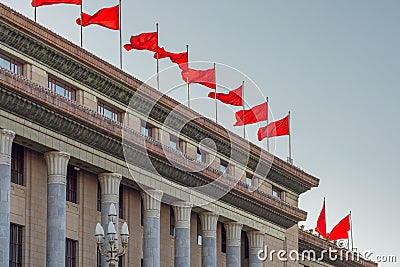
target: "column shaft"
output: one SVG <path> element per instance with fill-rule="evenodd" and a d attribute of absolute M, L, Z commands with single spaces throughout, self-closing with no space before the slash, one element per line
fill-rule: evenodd
<path fill-rule="evenodd" d="M 47 233 L 46 256 L 46 266 L 65 267 L 65 254 L 66 232 L 66 178 L 68 162 L 70 157 L 69 154 L 62 152 L 54 152 L 45 153 L 45 159 L 47 164 L 48 176 L 47 199 Z"/>
<path fill-rule="evenodd" d="M 12 143 L 15 136 L 15 133 L 11 131 L 3 129 L 0 129 L 0 266 L 9 266 L 9 258 L 10 236 L 10 197 L 11 175 L 11 155 Z"/>
<path fill-rule="evenodd" d="M 163 192 L 158 190 L 148 190 L 141 193 L 143 201 L 143 267 L 160 267 L 160 215 L 161 201 Z"/>
<path fill-rule="evenodd" d="M 189 203 L 182 202 L 178 202 L 173 204 L 174 213 L 175 221 L 175 236 L 174 259 L 174 267 L 190 267 L 190 218 L 192 205 Z"/>
<path fill-rule="evenodd" d="M 216 256 L 217 252 L 216 245 L 216 233 L 218 217 L 220 217 L 216 214 L 211 212 L 204 212 L 200 213 L 200 217 L 202 228 L 202 267 L 216 267 L 217 262 L 217 258 Z"/>

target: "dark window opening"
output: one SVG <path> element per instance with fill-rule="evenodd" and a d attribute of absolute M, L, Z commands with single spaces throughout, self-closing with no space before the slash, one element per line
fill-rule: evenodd
<path fill-rule="evenodd" d="M 221 160 L 220 163 L 220 171 L 223 173 L 228 173 L 228 163 L 225 161 Z"/>
<path fill-rule="evenodd" d="M 244 233 L 244 258 L 247 259 L 249 258 L 249 242 L 248 238 L 247 233 Z"/>
<path fill-rule="evenodd" d="M 202 233 L 201 222 L 200 217 L 201 216 L 197 215 L 197 243 L 198 245 L 202 245 Z"/>
<path fill-rule="evenodd" d="M 8 56 L 1 54 L 0 55 L 0 67 L 2 67 L 6 69 L 11 71 L 12 73 L 22 75 L 23 73 L 23 64 L 20 62 Z"/>
<path fill-rule="evenodd" d="M 20 185 L 24 185 L 24 147 L 21 146 L 17 144 L 13 144 L 12 146 L 11 161 L 11 182 Z"/>
<path fill-rule="evenodd" d="M 23 251 L 23 227 L 15 224 L 10 224 L 10 243 L 9 266 L 12 267 L 22 267 Z"/>
<path fill-rule="evenodd" d="M 68 267 L 76 267 L 77 265 L 77 241 L 69 239 L 66 239 L 66 247 L 65 258 L 66 256 L 65 262 L 65 266 Z"/>
<path fill-rule="evenodd" d="M 226 253 L 226 245 L 227 247 L 226 238 L 226 232 L 225 227 L 222 223 L 221 226 L 221 252 Z"/>
<path fill-rule="evenodd" d="M 77 188 L 78 172 L 73 166 L 69 165 L 68 166 L 67 170 L 66 189 L 66 201 L 68 201 L 74 203 L 78 203 L 77 200 Z"/>
<path fill-rule="evenodd" d="M 122 112 L 121 112 L 115 108 L 110 105 L 107 104 L 100 101 L 98 101 L 98 113 L 99 113 L 110 119 L 114 120 L 118 122 L 122 122 Z"/>
<path fill-rule="evenodd" d="M 142 135 L 143 135 L 147 137 L 151 137 L 151 138 L 153 137 L 152 130 L 153 130 L 153 126 L 147 123 L 142 121 L 141 126 L 141 131 Z"/>
<path fill-rule="evenodd" d="M 141 214 L 140 212 L 141 226 L 145 225 L 144 224 L 144 219 L 143 221 L 144 213 L 144 203 L 142 197 L 141 198 Z"/>
<path fill-rule="evenodd" d="M 98 181 L 97 190 L 97 211 L 101 212 L 101 188 L 100 181 Z"/>
<path fill-rule="evenodd" d="M 252 181 L 253 177 L 250 173 L 246 173 L 246 181 L 245 181 L 247 185 L 252 185 Z"/>
<path fill-rule="evenodd" d="M 52 77 L 49 77 L 48 80 L 48 88 L 52 91 L 62 96 L 71 100 L 76 100 L 76 91 L 66 84 Z"/>
<path fill-rule="evenodd" d="M 119 217 L 120 219 L 124 219 L 125 214 L 124 213 L 124 185 L 121 184 L 119 190 L 119 206 L 118 204 L 119 212 Z"/>
<path fill-rule="evenodd" d="M 178 150 L 179 148 L 179 141 L 178 137 L 174 136 L 175 135 L 170 135 L 170 139 L 169 146 L 174 149 Z"/>
<path fill-rule="evenodd" d="M 97 267 L 102 267 L 102 259 L 101 258 L 102 256 L 98 248 L 97 250 Z"/>
<path fill-rule="evenodd" d="M 275 197 L 282 199 L 282 190 L 274 186 L 272 188 L 272 195 Z"/>
<path fill-rule="evenodd" d="M 170 234 L 171 236 L 175 236 L 175 219 L 174 212 L 172 206 L 170 206 Z"/>

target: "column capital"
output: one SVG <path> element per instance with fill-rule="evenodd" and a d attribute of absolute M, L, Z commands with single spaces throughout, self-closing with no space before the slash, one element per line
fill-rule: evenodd
<path fill-rule="evenodd" d="M 13 131 L 5 129 L 0 129 L 0 164 L 4 164 L 9 165 L 11 164 L 11 157 L 12 145 L 15 135 Z"/>
<path fill-rule="evenodd" d="M 101 192 L 101 202 L 104 203 L 108 202 L 111 203 L 118 203 L 119 201 L 119 192 L 120 184 L 122 179 L 122 175 L 117 173 L 102 173 L 98 175 L 98 178 L 100 182 Z"/>
<path fill-rule="evenodd" d="M 217 223 L 219 215 L 215 213 L 211 212 L 203 212 L 199 214 L 201 222 L 203 239 L 205 237 L 211 237 L 216 238 Z"/>
<path fill-rule="evenodd" d="M 251 231 L 246 233 L 249 240 L 249 246 L 250 254 L 257 254 L 259 250 L 263 249 L 264 241 L 264 235 L 262 232 L 258 231 Z"/>
<path fill-rule="evenodd" d="M 66 180 L 68 161 L 69 163 L 70 156 L 69 154 L 65 152 L 55 151 L 51 151 L 46 153 L 45 152 L 44 156 L 47 166 L 48 184 L 66 184 Z"/>
<path fill-rule="evenodd" d="M 172 206 L 174 211 L 175 223 L 175 227 L 178 228 L 183 228 L 187 229 L 190 228 L 190 223 L 192 204 L 187 202 L 176 202 L 172 204 Z"/>
<path fill-rule="evenodd" d="M 160 190 L 147 190 L 141 192 L 141 196 L 143 200 L 143 214 L 145 218 L 153 217 L 154 218 L 160 218 L 161 201 L 163 194 L 164 193 Z"/>
<path fill-rule="evenodd" d="M 224 225 L 226 232 L 227 246 L 240 246 L 241 242 L 241 231 L 243 224 L 236 222 L 225 222 Z"/>

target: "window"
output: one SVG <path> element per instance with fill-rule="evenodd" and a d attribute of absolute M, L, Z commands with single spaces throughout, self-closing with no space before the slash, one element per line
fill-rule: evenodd
<path fill-rule="evenodd" d="M 97 265 L 95 266 L 100 267 L 102 267 L 102 256 L 98 248 L 97 250 Z"/>
<path fill-rule="evenodd" d="M 197 243 L 198 245 L 202 245 L 202 235 L 201 222 L 200 217 L 201 216 L 197 215 Z"/>
<path fill-rule="evenodd" d="M 22 249 L 23 243 L 22 235 L 23 233 L 23 227 L 15 224 L 10 224 L 10 253 L 9 266 L 12 267 L 22 267 L 22 263 L 23 255 L 22 257 L 23 247 Z"/>
<path fill-rule="evenodd" d="M 226 238 L 226 232 L 225 228 L 223 224 L 221 224 L 221 252 L 226 253 L 226 245 L 227 247 Z"/>
<path fill-rule="evenodd" d="M 175 236 L 175 219 L 174 212 L 172 206 L 170 206 L 170 234 L 171 236 Z"/>
<path fill-rule="evenodd" d="M 98 103 L 98 113 L 99 113 L 110 119 L 120 122 L 122 122 L 122 113 L 118 110 L 110 105 L 107 104 L 100 101 Z"/>
<path fill-rule="evenodd" d="M 75 90 L 71 88 L 71 87 L 60 81 L 52 77 L 49 77 L 48 80 L 48 86 L 50 90 L 62 96 L 71 100 L 75 100 L 76 98 Z"/>
<path fill-rule="evenodd" d="M 97 190 L 97 211 L 101 212 L 101 188 L 100 181 L 98 181 Z"/>
<path fill-rule="evenodd" d="M 21 75 L 23 74 L 23 64 L 20 62 L 12 58 L 2 54 L 0 54 L 0 67 L 2 67 L 6 69 L 11 71 L 13 73 Z"/>
<path fill-rule="evenodd" d="M 245 233 L 242 236 L 244 235 L 244 258 L 247 259 L 249 258 L 249 240 L 247 235 L 246 232 L 241 231 L 243 232 L 241 233 Z"/>
<path fill-rule="evenodd" d="M 144 206 L 143 199 L 141 196 L 141 212 L 140 216 L 141 222 L 141 226 L 145 225 L 144 224 L 144 219 L 143 221 L 144 217 Z"/>
<path fill-rule="evenodd" d="M 124 261 L 125 261 L 125 257 L 123 256 L 119 256 L 118 263 L 118 267 L 124 267 L 125 266 Z"/>
<path fill-rule="evenodd" d="M 77 265 L 77 241 L 69 239 L 66 239 L 66 249 L 65 258 L 66 256 L 65 265 L 67 267 L 76 267 Z"/>
<path fill-rule="evenodd" d="M 169 145 L 170 147 L 175 149 L 179 149 L 178 145 L 179 143 L 178 137 L 174 136 L 175 135 L 170 135 L 170 145 Z"/>
<path fill-rule="evenodd" d="M 124 211 L 123 213 L 124 209 L 124 187 L 121 183 L 119 190 L 119 196 L 118 215 L 120 219 L 124 219 Z"/>
<path fill-rule="evenodd" d="M 198 161 L 202 161 L 202 153 L 200 149 L 198 147 L 197 149 L 197 153 L 196 158 Z"/>
<path fill-rule="evenodd" d="M 282 190 L 274 186 L 272 188 L 272 195 L 275 197 L 282 199 Z"/>
<path fill-rule="evenodd" d="M 220 162 L 220 171 L 223 173 L 227 172 L 228 163 L 222 160 Z"/>
<path fill-rule="evenodd" d="M 152 137 L 152 132 L 153 126 L 152 126 L 149 124 L 145 122 L 142 122 L 141 127 L 141 131 L 142 135 L 149 137 Z"/>
<path fill-rule="evenodd" d="M 66 184 L 66 201 L 68 201 L 73 203 L 77 203 L 77 180 L 78 172 L 72 165 L 68 165 L 67 171 Z"/>
<path fill-rule="evenodd" d="M 246 182 L 245 180 L 246 184 L 247 185 L 252 185 L 252 181 L 253 177 L 250 173 L 246 173 Z"/>
<path fill-rule="evenodd" d="M 24 185 L 23 173 L 24 171 L 24 147 L 21 146 L 16 144 L 13 144 L 12 148 L 11 159 L 11 182 L 20 185 Z"/>

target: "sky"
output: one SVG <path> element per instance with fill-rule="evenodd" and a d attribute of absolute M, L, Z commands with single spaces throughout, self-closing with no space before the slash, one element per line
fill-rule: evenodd
<path fill-rule="evenodd" d="M 369 250 L 373 252 L 373 257 L 379 255 L 396 255 L 399 262 L 398 240 L 400 236 L 398 229 L 400 196 L 398 192 L 400 183 L 397 167 L 400 125 L 399 119 L 400 75 L 400 1 L 396 0 L 317 0 L 213 1 L 209 0 L 197 1 L 142 1 L 124 0 L 122 6 L 122 30 L 124 43 L 128 42 L 130 36 L 155 30 L 155 22 L 159 23 L 159 44 L 172 52 L 184 52 L 188 43 L 190 61 L 207 61 L 201 64 L 193 63 L 192 68 L 211 68 L 213 63 L 217 62 L 217 80 L 221 87 L 234 89 L 246 80 L 245 95 L 248 107 L 260 104 L 268 95 L 272 119 L 281 119 L 291 110 L 292 154 L 295 165 L 321 179 L 319 187 L 301 195 L 300 207 L 308 212 L 308 220 L 303 223 L 307 229 L 314 228 L 325 196 L 329 230 L 352 210 L 354 244 L 360 251 Z M 74 21 L 79 15 L 79 6 L 60 5 L 38 8 L 38 22 L 76 44 L 80 43 L 79 28 Z M 119 37 L 117 32 L 95 26 L 84 28 L 84 48 L 118 67 Z M 142 50 L 123 54 L 124 61 L 123 69 L 142 81 L 146 81 L 155 74 L 156 66 L 151 53 Z M 182 103 L 187 99 L 185 88 L 170 89 L 181 82 L 179 71 L 174 69 L 163 70 L 172 66 L 166 59 L 160 62 L 160 90 Z M 214 119 L 214 103 L 205 97 L 210 90 L 204 87 L 193 85 L 191 89 L 193 109 Z M 242 134 L 243 129 L 233 129 L 234 118 L 233 112 L 237 110 L 219 105 L 220 123 L 237 134 Z M 28 0 L 2 0 L 2 2 L 32 19 L 33 11 Z M 92 14 L 101 8 L 117 4 L 117 0 L 100 0 L 90 2 L 84 0 L 84 12 Z M 279 137 L 272 141 L 275 155 L 286 160 L 288 152 L 288 137 Z M 256 134 L 259 125 L 247 126 L 248 139 L 259 145 Z M 396 266 L 396 264 L 382 264 L 379 266 Z M 154 79 L 148 83 L 154 85 Z"/>

